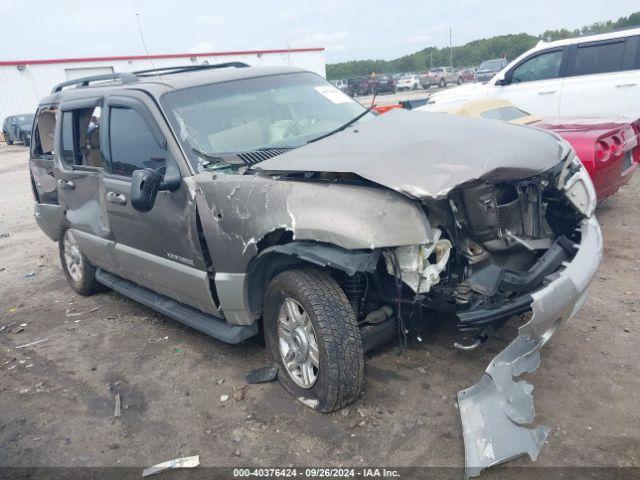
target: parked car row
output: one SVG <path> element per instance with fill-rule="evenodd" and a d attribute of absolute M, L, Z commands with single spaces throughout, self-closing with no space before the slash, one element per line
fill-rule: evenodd
<path fill-rule="evenodd" d="M 502 69 L 508 63 L 503 58 L 483 61 L 478 69 L 472 68 L 458 69 L 446 66 L 433 68 L 421 73 L 382 74 L 371 76 L 354 77 L 346 80 L 342 79 L 335 80 L 331 83 L 342 91 L 352 96 L 369 95 L 376 93 L 393 92 L 407 90 L 428 89 L 433 86 L 443 88 L 449 85 L 460 85 L 464 83 L 485 82 L 491 79 L 493 75 Z"/>

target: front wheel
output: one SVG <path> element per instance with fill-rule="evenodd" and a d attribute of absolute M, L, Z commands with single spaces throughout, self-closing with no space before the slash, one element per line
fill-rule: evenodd
<path fill-rule="evenodd" d="M 439 83 L 440 88 L 442 88 L 446 87 L 446 82 L 444 78 L 442 78 Z"/>
<path fill-rule="evenodd" d="M 21 140 L 24 145 L 26 146 L 30 146 L 30 142 L 27 137 L 26 134 L 22 134 L 21 136 Z"/>
<path fill-rule="evenodd" d="M 59 241 L 59 248 L 62 267 L 68 282 L 72 289 L 81 295 L 86 296 L 91 295 L 100 290 L 100 284 L 96 281 L 95 276 L 96 269 L 81 251 L 71 229 L 67 229 Z"/>
<path fill-rule="evenodd" d="M 461 85 L 462 83 L 462 79 L 460 76 L 457 81 L 457 85 Z"/>
<path fill-rule="evenodd" d="M 13 140 L 11 140 L 9 134 L 5 132 L 3 132 L 5 140 L 8 146 L 9 145 L 13 145 Z"/>
<path fill-rule="evenodd" d="M 351 305 L 338 283 L 326 272 L 316 269 L 299 269 L 283 272 L 274 278 L 267 289 L 264 306 L 264 326 L 266 346 L 272 359 L 279 367 L 278 379 L 285 389 L 309 407 L 325 413 L 341 409 L 357 400 L 362 387 L 364 363 L 361 337 Z"/>

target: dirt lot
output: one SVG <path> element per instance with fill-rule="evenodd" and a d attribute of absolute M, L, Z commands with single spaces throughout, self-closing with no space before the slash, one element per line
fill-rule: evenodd
<path fill-rule="evenodd" d="M 475 384 L 490 359 L 507 344 L 513 333 L 506 331 L 478 352 L 461 353 L 451 348 L 455 332 L 445 324 L 400 356 L 394 343 L 368 356 L 366 367 L 366 387 L 362 398 L 349 409 L 330 415 L 317 414 L 288 396 L 276 383 L 248 387 L 242 400 L 233 399 L 233 389 L 242 387 L 247 370 L 266 364 L 266 352 L 258 341 L 231 347 L 158 315 L 111 291 L 88 298 L 76 296 L 67 285 L 59 264 L 57 245 L 48 240 L 33 220 L 25 147 L 0 145 L 0 327 L 9 325 L 0 335 L 0 466 L 147 466 L 177 457 L 198 454 L 204 466 L 371 465 L 412 466 L 462 466 L 464 461 L 461 427 L 455 400 L 457 390 Z M 640 347 L 640 261 L 639 237 L 640 174 L 633 182 L 597 211 L 605 236 L 605 257 L 583 310 L 543 350 L 541 367 L 529 379 L 535 387 L 536 420 L 552 428 L 535 466 L 640 466 Z M 122 417 L 113 418 L 115 393 L 122 397 Z M 47 341 L 20 350 L 15 347 L 42 339 Z M 527 459 L 518 459 L 510 465 L 530 465 Z M 504 478 L 495 470 L 484 478 Z M 221 395 L 232 396 L 221 403 Z"/>

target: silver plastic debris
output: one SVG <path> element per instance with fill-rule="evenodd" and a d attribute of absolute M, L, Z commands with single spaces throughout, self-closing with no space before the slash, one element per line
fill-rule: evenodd
<path fill-rule="evenodd" d="M 527 454 L 532 460 L 536 460 L 541 447 L 550 432 L 547 426 L 528 427 L 533 421 L 535 414 L 532 395 L 533 385 L 523 380 L 514 382 L 514 377 L 535 371 L 540 363 L 540 349 L 558 329 L 574 316 L 585 300 L 587 287 L 594 276 L 602 258 L 602 238 L 598 222 L 593 217 L 581 223 L 581 241 L 574 259 L 547 286 L 532 294 L 532 317 L 528 323 L 520 327 L 518 336 L 492 360 L 481 380 L 470 388 L 458 392 L 458 400 L 463 429 L 465 449 L 466 478 L 478 476 L 484 468 Z"/>
<path fill-rule="evenodd" d="M 152 475 L 169 469 L 186 468 L 193 468 L 199 466 L 200 462 L 199 459 L 199 455 L 195 455 L 197 456 L 186 457 L 175 459 L 158 464 L 143 470 L 142 477 Z"/>

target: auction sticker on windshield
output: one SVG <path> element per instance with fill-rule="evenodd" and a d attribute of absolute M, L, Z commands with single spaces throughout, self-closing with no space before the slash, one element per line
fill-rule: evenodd
<path fill-rule="evenodd" d="M 317 86 L 313 88 L 319 93 L 328 99 L 332 102 L 336 104 L 352 102 L 354 100 L 336 88 L 332 86 Z"/>

